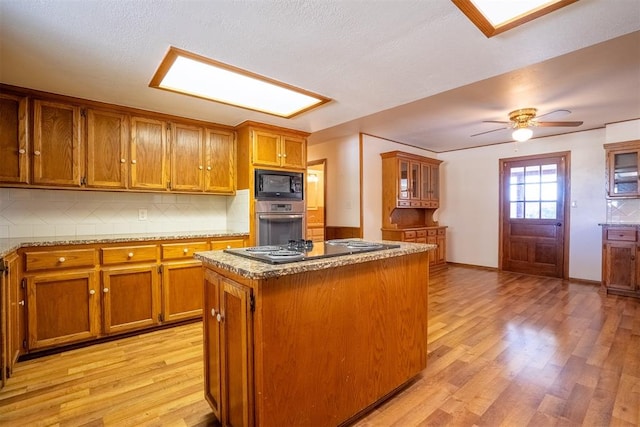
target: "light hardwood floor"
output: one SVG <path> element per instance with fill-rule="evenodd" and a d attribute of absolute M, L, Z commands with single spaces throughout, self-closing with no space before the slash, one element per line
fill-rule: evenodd
<path fill-rule="evenodd" d="M 452 266 L 431 276 L 428 368 L 400 393 L 355 422 L 355 426 L 550 426 L 555 425 L 640 426 L 640 300 L 606 295 L 598 287 L 586 284 L 459 266 Z M 22 362 L 17 365 L 14 375 L 0 394 L 0 425 L 85 425 L 89 426 L 116 425 L 176 426 L 217 425 L 203 397 L 202 330 L 200 322 Z"/>

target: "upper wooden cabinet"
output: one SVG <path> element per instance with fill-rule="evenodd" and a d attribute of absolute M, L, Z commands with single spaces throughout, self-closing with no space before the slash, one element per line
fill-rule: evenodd
<path fill-rule="evenodd" d="M 166 168 L 167 170 L 167 139 L 166 135 L 167 123 L 163 121 L 140 117 L 131 117 L 130 167 L 130 184 L 131 188 L 150 190 L 168 190 Z"/>
<path fill-rule="evenodd" d="M 234 194 L 236 189 L 236 148 L 235 133 L 230 131 L 207 129 L 205 143 L 205 191 L 209 192 Z"/>
<path fill-rule="evenodd" d="M 302 170 L 306 169 L 306 133 L 250 122 L 245 122 L 238 127 L 239 160 L 242 166 L 275 168 Z M 247 150 L 245 155 L 243 150 Z"/>
<path fill-rule="evenodd" d="M 607 144 L 604 146 L 606 150 L 606 167 L 607 197 L 612 198 L 636 198 L 640 197 L 639 175 L 640 161 L 640 141 L 630 141 L 621 143 Z"/>
<path fill-rule="evenodd" d="M 28 157 L 28 103 L 26 97 L 7 94 L 0 94 L 0 182 L 21 183 L 29 183 Z"/>
<path fill-rule="evenodd" d="M 81 144 L 81 124 L 80 107 L 64 103 L 35 100 L 34 105 L 34 133 L 33 156 L 33 183 L 60 186 L 81 186 L 82 168 L 81 157 L 82 153 Z"/>
<path fill-rule="evenodd" d="M 170 146 L 171 156 L 171 189 L 191 191 L 203 191 L 204 165 L 204 129 L 201 127 L 193 126 L 177 123 L 171 123 L 171 142 Z"/>
<path fill-rule="evenodd" d="M 439 208 L 439 166 L 442 161 L 396 151 L 381 154 L 383 166 L 383 190 L 385 197 L 394 199 L 395 208 Z"/>
<path fill-rule="evenodd" d="M 129 133 L 128 116 L 124 114 L 93 109 L 87 109 L 87 170 L 86 185 L 91 187 L 110 188 L 126 188 L 127 184 Z"/>
<path fill-rule="evenodd" d="M 0 95 L 0 186 L 15 187 L 41 187 L 149 191 L 168 191 L 188 193 L 236 194 L 236 145 L 235 132 L 232 128 L 205 122 L 57 95 L 0 84 L 3 91 Z M 294 148 L 290 148 L 294 158 L 298 156 Z"/>

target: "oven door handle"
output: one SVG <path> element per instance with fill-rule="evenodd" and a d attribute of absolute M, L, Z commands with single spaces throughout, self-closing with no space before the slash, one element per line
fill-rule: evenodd
<path fill-rule="evenodd" d="M 257 218 L 267 220 L 272 220 L 279 221 L 277 220 L 285 221 L 291 219 L 303 219 L 305 215 L 294 215 L 296 214 L 289 215 L 267 214 L 259 214 Z"/>

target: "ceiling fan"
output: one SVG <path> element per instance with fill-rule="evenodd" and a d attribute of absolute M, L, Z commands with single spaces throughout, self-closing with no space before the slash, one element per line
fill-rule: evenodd
<path fill-rule="evenodd" d="M 484 123 L 496 123 L 505 124 L 506 126 L 491 130 L 471 135 L 471 137 L 477 136 L 501 130 L 510 128 L 514 129 L 512 136 L 515 140 L 520 142 L 528 140 L 532 135 L 533 131 L 529 128 L 538 126 L 543 127 L 576 127 L 582 125 L 583 121 L 538 121 L 538 118 L 551 115 L 556 117 L 566 115 L 572 113 L 568 110 L 557 110 L 537 116 L 537 108 L 523 108 L 509 112 L 509 121 L 484 121 Z"/>

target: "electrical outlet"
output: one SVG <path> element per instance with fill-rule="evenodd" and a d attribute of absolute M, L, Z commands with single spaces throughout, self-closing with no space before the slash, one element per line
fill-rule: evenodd
<path fill-rule="evenodd" d="M 146 221 L 147 219 L 147 209 L 139 209 L 138 212 L 138 220 L 141 221 Z"/>

